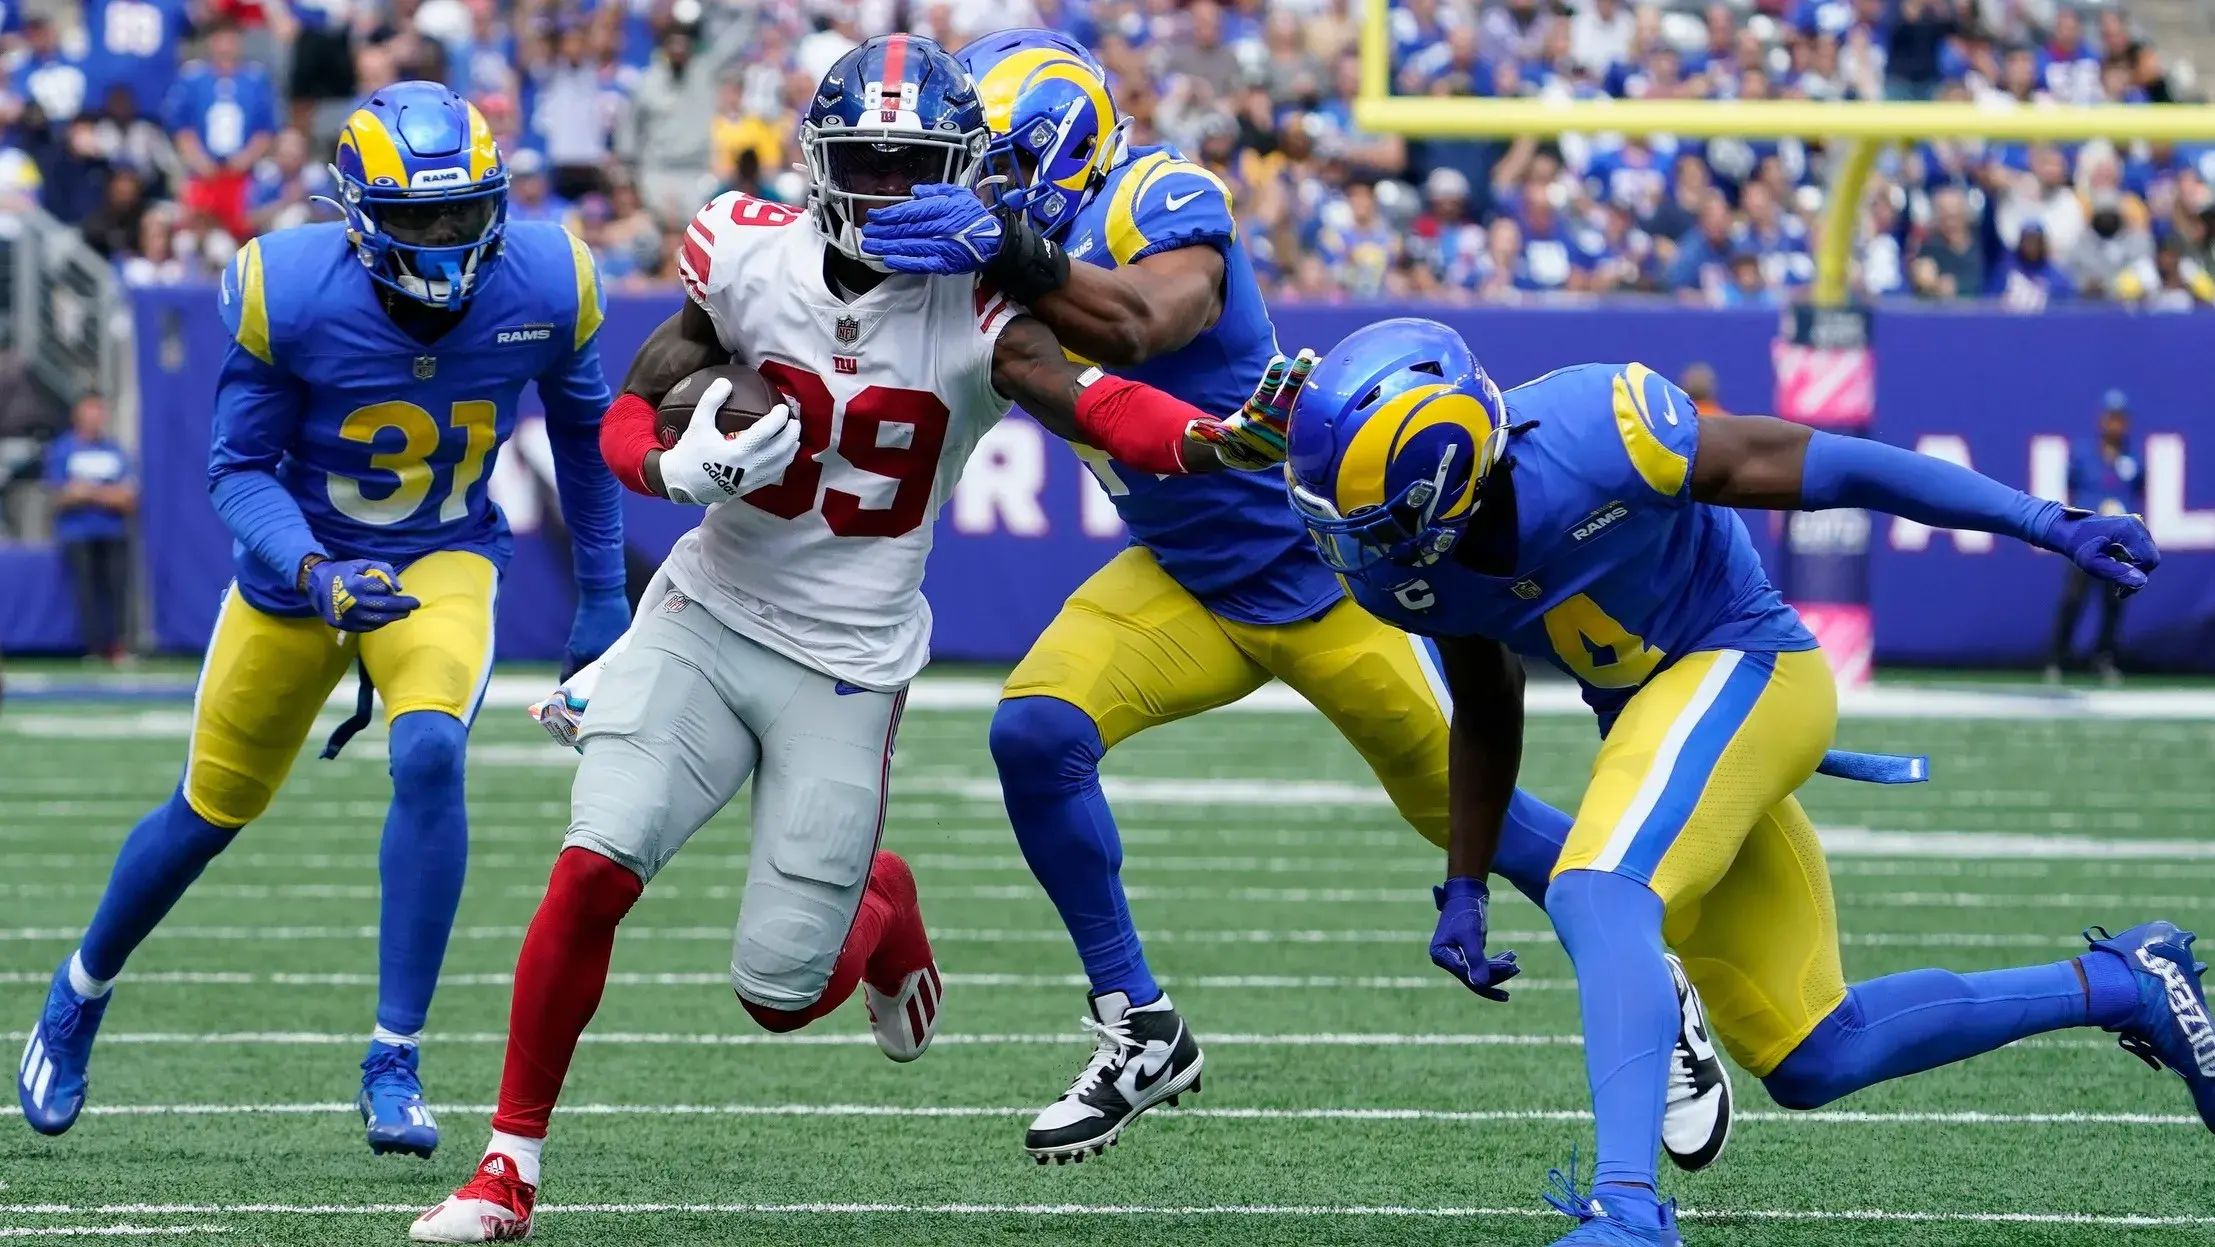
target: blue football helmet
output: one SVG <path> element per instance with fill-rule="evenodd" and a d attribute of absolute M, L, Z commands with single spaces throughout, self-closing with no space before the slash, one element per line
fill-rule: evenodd
<path fill-rule="evenodd" d="M 1078 42 L 1059 32 L 1034 27 L 1000 31 L 965 46 L 957 58 L 978 84 L 992 138 L 985 173 L 1007 181 L 1000 200 L 1027 213 L 1041 233 L 1051 237 L 1064 231 L 1092 198 L 1123 155 L 1129 119 L 1118 117 L 1101 63 Z"/>
<path fill-rule="evenodd" d="M 340 136 L 330 171 L 339 188 L 350 240 L 373 281 L 412 299 L 449 310 L 459 310 L 478 289 L 501 253 L 507 214 L 509 175 L 491 128 L 480 111 L 441 83 L 409 80 L 375 92 L 350 115 Z"/>
<path fill-rule="evenodd" d="M 873 38 L 841 57 L 825 76 L 802 122 L 800 144 L 812 183 L 807 206 L 816 227 L 838 251 L 879 271 L 890 270 L 862 250 L 862 226 L 869 209 L 908 200 L 915 186 L 924 183 L 974 184 L 989 140 L 978 92 L 968 73 L 934 41 L 916 35 L 894 34 Z"/>
<path fill-rule="evenodd" d="M 1457 333 L 1434 321 L 1401 317 L 1372 324 L 1342 340 L 1313 368 L 1290 417 L 1286 469 L 1292 501 L 1328 567 L 1387 592 L 1410 579 L 1411 571 L 1447 555 L 1478 508 L 1482 483 L 1506 446 L 1509 430 L 1505 399 Z"/>

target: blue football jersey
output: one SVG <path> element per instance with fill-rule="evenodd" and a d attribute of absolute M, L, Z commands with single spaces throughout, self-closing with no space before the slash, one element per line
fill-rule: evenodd
<path fill-rule="evenodd" d="M 1814 649 L 1817 642 L 1770 582 L 1737 512 L 1690 499 L 1690 469 L 1699 430 L 1693 403 L 1684 392 L 1640 364 L 1587 364 L 1557 371 L 1505 393 L 1510 425 L 1535 424 L 1509 442 L 1518 539 L 1513 574 L 1493 577 L 1470 569 L 1450 555 L 1387 592 L 1354 583 L 1355 599 L 1371 613 L 1410 632 L 1436 636 L 1482 636 L 1498 639 L 1523 656 L 1548 660 L 1581 683 L 1586 701 L 1607 720 L 1655 673 L 1685 654 L 1714 649 L 1784 652 Z"/>
<path fill-rule="evenodd" d="M 131 92 L 140 116 L 159 119 L 179 69 L 181 46 L 191 28 L 190 0 L 90 0 L 84 11 L 88 47 L 85 59 L 89 90 L 88 105 L 98 110 L 109 90 L 120 85 Z"/>
<path fill-rule="evenodd" d="M 590 251 L 556 225 L 510 224 L 502 258 L 484 278 L 459 321 L 433 344 L 420 343 L 392 321 L 339 222 L 284 229 L 248 243 L 224 275 L 220 309 L 232 338 L 218 385 L 210 464 L 211 480 L 242 469 L 271 472 L 298 504 L 313 534 L 335 558 L 375 558 L 400 566 L 437 550 L 475 551 L 504 567 L 511 543 L 506 521 L 486 492 L 499 448 L 514 429 L 521 388 L 535 381 L 550 424 L 595 425 L 611 400 L 594 339 L 605 310 Z M 247 601 L 270 614 L 313 613 L 294 585 L 295 568 L 272 568 L 238 546 L 238 582 Z"/>
<path fill-rule="evenodd" d="M 1071 224 L 1066 240 L 1071 257 L 1113 269 L 1165 250 L 1205 244 L 1225 253 L 1224 307 L 1216 323 L 1184 347 L 1115 373 L 1153 386 L 1216 416 L 1230 416 L 1244 405 L 1276 350 L 1275 337 L 1246 248 L 1236 235 L 1228 190 L 1215 176 L 1167 147 L 1139 147 L 1109 175 L 1102 189 Z M 1171 577 L 1216 614 L 1245 623 L 1275 624 L 1311 617 L 1339 599 L 1342 590 L 1315 554 L 1289 504 L 1281 474 L 1225 472 L 1194 476 L 1157 476 L 1114 462 L 1103 452 L 1080 446 L 1076 450 L 1099 478 L 1136 543 L 1151 551 Z"/>

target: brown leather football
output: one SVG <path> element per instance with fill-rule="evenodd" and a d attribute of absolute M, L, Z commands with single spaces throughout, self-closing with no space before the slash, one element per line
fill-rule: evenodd
<path fill-rule="evenodd" d="M 700 396 L 715 379 L 728 377 L 733 385 L 717 413 L 717 428 L 726 435 L 735 434 L 752 425 L 785 399 L 761 373 L 746 365 L 731 363 L 699 370 L 680 381 L 666 394 L 657 408 L 656 431 L 664 448 L 673 445 L 689 423 Z"/>

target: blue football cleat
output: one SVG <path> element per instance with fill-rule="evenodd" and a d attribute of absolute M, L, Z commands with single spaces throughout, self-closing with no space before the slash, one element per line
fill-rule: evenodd
<path fill-rule="evenodd" d="M 439 1143 L 438 1125 L 424 1098 L 417 1072 L 418 1052 L 416 1046 L 386 1044 L 372 1040 L 362 1065 L 362 1088 L 357 1104 L 365 1126 L 367 1143 L 374 1154 L 400 1153 L 430 1158 Z"/>
<path fill-rule="evenodd" d="M 87 1084 L 87 1069 L 91 1048 L 112 992 L 92 1000 L 79 996 L 69 984 L 68 959 L 57 969 L 41 1016 L 26 1045 L 18 1072 L 19 1101 L 25 1120 L 35 1131 L 53 1137 L 69 1130 L 81 1113 Z"/>
<path fill-rule="evenodd" d="M 1544 1198 L 1549 1205 L 1580 1222 L 1577 1227 L 1555 1242 L 1551 1247 L 1682 1247 L 1683 1241 L 1677 1230 L 1675 1200 L 1661 1202 L 1651 1195 L 1634 1203 L 1606 1203 L 1578 1191 L 1576 1158 L 1573 1152 L 1569 1173 L 1550 1169 Z"/>
<path fill-rule="evenodd" d="M 2208 967 L 2194 959 L 2191 951 L 2196 935 L 2165 921 L 2156 920 L 2111 936 L 2102 928 L 2092 927 L 2084 933 L 2092 948 L 2118 955 L 2137 977 L 2139 1005 L 2135 1014 L 2117 1030 L 2120 1045 L 2155 1069 L 2167 1067 L 2185 1081 L 2204 1124 L 2215 1132 L 2215 1030 L 2201 977 Z"/>

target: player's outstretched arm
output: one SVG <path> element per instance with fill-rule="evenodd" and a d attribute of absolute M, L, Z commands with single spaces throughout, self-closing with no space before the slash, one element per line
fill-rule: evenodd
<path fill-rule="evenodd" d="M 2079 568 L 2129 594 L 2145 585 L 2160 556 L 2142 520 L 2131 515 L 2100 516 L 2016 490 L 1964 467 L 1869 439 L 1835 436 L 1771 417 L 1701 417 L 1691 475 L 1693 499 L 1728 506 L 1807 510 L 1852 507 L 1884 512 L 1938 528 L 1979 530 L 2004 535 L 2068 556 Z"/>
<path fill-rule="evenodd" d="M 1223 254 L 1213 246 L 1201 243 L 1156 253 L 1124 268 L 1110 269 L 1087 263 L 1071 265 L 1068 283 L 1028 304 L 1032 313 L 1047 324 L 1070 350 L 1109 367 L 1129 367 L 1184 347 L 1215 324 L 1222 312 L 1226 265 Z"/>
<path fill-rule="evenodd" d="M 1449 738 L 1449 831 L 1447 880 L 1433 892 L 1441 916 L 1430 948 L 1433 961 L 1481 996 L 1501 1001 L 1508 996 L 1499 986 L 1519 972 L 1514 952 L 1486 953 L 1488 890 L 1486 882 L 1519 771 L 1524 711 L 1524 673 L 1521 663 L 1503 644 L 1483 638 L 1439 638 L 1441 666 L 1454 708 Z"/>
<path fill-rule="evenodd" d="M 1002 397 L 1012 399 L 1059 437 L 1098 448 L 1133 468 L 1163 474 L 1195 474 L 1225 469 L 1252 471 L 1274 468 L 1283 461 L 1289 410 L 1316 359 L 1311 353 L 1273 359 L 1243 409 L 1221 420 L 1150 386 L 1072 363 L 1055 335 L 1042 321 L 1026 316 L 1011 321 L 996 340 L 992 385 Z"/>

